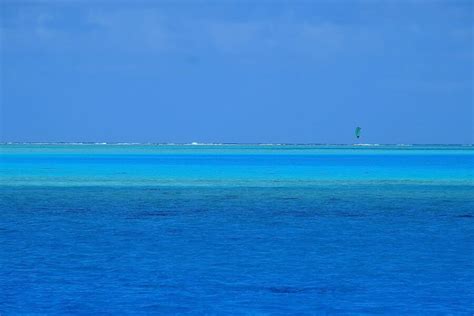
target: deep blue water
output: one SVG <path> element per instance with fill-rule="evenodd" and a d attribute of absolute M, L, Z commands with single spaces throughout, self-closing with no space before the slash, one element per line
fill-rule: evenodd
<path fill-rule="evenodd" d="M 1 145 L 0 165 L 0 313 L 81 314 L 107 313 L 223 314 L 474 314 L 474 151 L 469 147 L 398 147 L 364 148 L 345 146 L 192 146 Z"/>

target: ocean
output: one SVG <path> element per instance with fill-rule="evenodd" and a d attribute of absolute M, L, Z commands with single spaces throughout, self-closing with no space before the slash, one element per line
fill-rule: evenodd
<path fill-rule="evenodd" d="M 309 314 L 440 314 L 471 315 L 474 311 L 474 149 L 469 146 L 362 146 L 336 145 L 184 145 L 124 144 L 2 144 L 0 148 L 0 314 L 234 314 L 238 315 Z"/>

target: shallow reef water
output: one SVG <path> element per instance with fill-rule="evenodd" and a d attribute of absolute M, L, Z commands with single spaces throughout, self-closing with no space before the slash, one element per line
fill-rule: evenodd
<path fill-rule="evenodd" d="M 473 181 L 474 152 L 471 148 L 434 146 L 360 148 L 352 146 L 263 146 L 39 145 L 0 145 L 0 313 L 5 314 L 88 314 L 92 313 L 163 314 L 469 314 L 474 312 L 474 188 Z"/>

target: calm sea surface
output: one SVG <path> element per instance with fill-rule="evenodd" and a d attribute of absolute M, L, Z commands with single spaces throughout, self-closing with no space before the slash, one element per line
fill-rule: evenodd
<path fill-rule="evenodd" d="M 474 308 L 474 147 L 438 146 L 389 147 L 335 146 L 282 146 L 88 145 L 0 145 L 0 314 L 5 315 L 24 313 L 55 314 L 135 313 L 162 314 L 446 314 L 472 315 Z"/>

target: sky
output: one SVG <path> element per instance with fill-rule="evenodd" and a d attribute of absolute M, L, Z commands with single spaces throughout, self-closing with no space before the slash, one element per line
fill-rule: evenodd
<path fill-rule="evenodd" d="M 232 0 L 210 1 L 20 1 L 0 0 L 0 142 L 131 142 L 302 143 L 438 143 L 473 144 L 474 5 L 474 1 L 288 1 Z M 361 140 L 354 139 L 355 126 L 362 126 Z"/>

